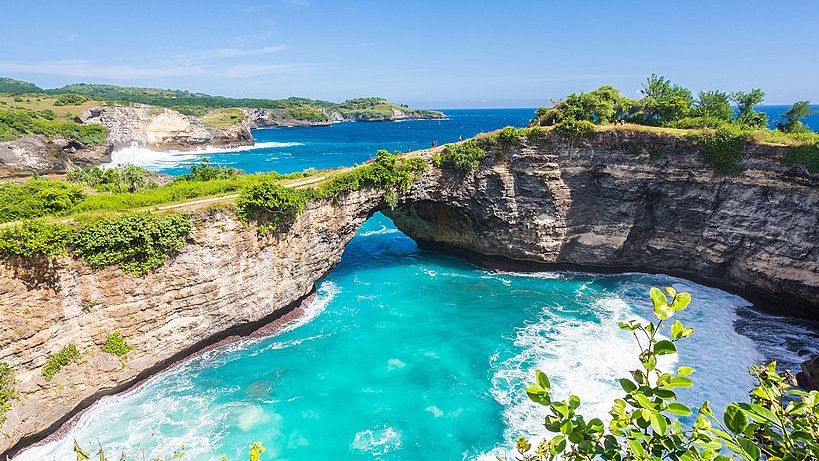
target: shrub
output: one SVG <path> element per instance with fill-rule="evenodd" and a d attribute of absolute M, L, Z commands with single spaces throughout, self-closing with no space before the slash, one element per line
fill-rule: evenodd
<path fill-rule="evenodd" d="M 746 461 L 773 460 L 810 460 L 819 458 L 819 445 L 815 442 L 819 429 L 819 392 L 792 391 L 793 377 L 778 375 L 775 363 L 751 368 L 750 373 L 757 381 L 749 403 L 731 403 L 725 410 L 722 418 L 717 418 L 707 401 L 700 406 L 692 426 L 686 427 L 680 417 L 689 418 L 695 411 L 677 400 L 675 389 L 692 387 L 693 383 L 689 377 L 695 369 L 685 366 L 679 367 L 676 372 L 664 372 L 657 367 L 658 356 L 677 354 L 677 342 L 693 334 L 693 329 L 676 319 L 668 331 L 666 322 L 676 313 L 686 308 L 692 297 L 687 293 L 678 293 L 669 286 L 664 294 L 659 288 L 651 288 L 650 295 L 657 321 L 644 324 L 634 320 L 619 323 L 620 328 L 633 333 L 641 350 L 639 357 L 642 368 L 619 380 L 626 396 L 614 400 L 610 414 L 612 418 L 607 428 L 599 418 L 586 418 L 579 413 L 580 399 L 573 395 L 565 400 L 555 400 L 552 395 L 550 382 L 546 374 L 538 370 L 535 375 L 536 381 L 526 386 L 525 391 L 532 401 L 549 408 L 550 413 L 545 419 L 545 430 L 556 435 L 544 439 L 532 454 L 532 445 L 526 438 L 520 437 L 516 443 L 519 459 L 528 461 L 577 460 L 657 460 L 664 459 L 684 461 L 715 460 L 728 460 L 727 451 Z"/>
<path fill-rule="evenodd" d="M 52 354 L 47 357 L 45 365 L 43 369 L 42 374 L 46 381 L 50 381 L 61 369 L 63 367 L 68 365 L 73 362 L 78 362 L 79 356 L 79 352 L 76 345 L 74 343 L 70 343 L 62 349 L 57 354 Z"/>
<path fill-rule="evenodd" d="M 486 156 L 486 152 L 473 140 L 468 140 L 460 144 L 452 144 L 445 146 L 441 153 L 433 155 L 433 161 L 436 166 L 441 167 L 448 166 L 455 169 L 465 171 L 475 170 Z"/>
<path fill-rule="evenodd" d="M 128 273 L 141 276 L 163 265 L 169 255 L 181 249 L 192 229 L 192 222 L 189 214 L 176 214 L 163 216 L 146 213 L 139 213 L 121 217 L 106 219 L 86 224 L 74 230 L 69 234 L 68 241 L 73 255 L 81 259 L 94 268 L 116 265 Z"/>
<path fill-rule="evenodd" d="M 811 145 L 806 145 L 789 147 L 783 158 L 783 164 L 788 165 L 802 165 L 812 174 L 819 172 L 819 144 L 815 144 Z"/>
<path fill-rule="evenodd" d="M 158 184 L 152 179 L 156 174 L 144 168 L 133 165 L 123 165 L 112 168 L 101 168 L 96 166 L 85 168 L 72 168 L 66 174 L 65 179 L 70 182 L 83 183 L 100 191 L 121 193 L 126 192 L 132 193 L 157 188 Z"/>
<path fill-rule="evenodd" d="M 737 128 L 723 127 L 703 134 L 693 136 L 693 139 L 704 146 L 704 152 L 702 156 L 703 161 L 713 166 L 716 173 L 722 175 L 731 175 L 741 173 L 744 169 L 736 163 L 741 159 L 744 146 L 748 138 L 747 134 Z"/>
<path fill-rule="evenodd" d="M 555 130 L 562 135 L 572 139 L 587 137 L 594 133 L 595 130 L 593 122 L 582 120 L 567 119 L 560 122 L 555 125 Z"/>
<path fill-rule="evenodd" d="M 43 135 L 49 138 L 62 137 L 73 139 L 85 145 L 98 145 L 105 142 L 108 131 L 104 126 L 95 124 L 80 124 L 73 122 L 62 122 L 48 119 L 33 111 L 25 109 L 0 109 L 0 140 L 11 140 L 26 136 L 37 134 Z"/>
<path fill-rule="evenodd" d="M 0 222 L 6 222 L 55 214 L 66 211 L 81 201 L 85 196 L 81 187 L 63 181 L 59 181 L 33 178 L 22 184 L 16 184 L 12 183 L 0 184 Z"/>
<path fill-rule="evenodd" d="M 85 96 L 77 94 L 70 94 L 63 94 L 58 96 L 54 103 L 55 106 L 80 105 L 90 100 Z"/>
<path fill-rule="evenodd" d="M 105 343 L 101 347 L 102 351 L 121 358 L 125 358 L 129 352 L 134 348 L 126 342 L 122 334 L 118 332 L 113 332 L 107 336 Z"/>
<path fill-rule="evenodd" d="M 5 229 L 0 232 L 0 257 L 16 256 L 29 258 L 38 256 L 51 257 L 65 255 L 65 248 L 69 229 L 62 225 L 48 224 L 41 221 L 28 221 L 11 228 Z"/>
<path fill-rule="evenodd" d="M 519 134 L 517 129 L 511 126 L 507 126 L 502 129 L 495 134 L 496 138 L 498 142 L 504 145 L 514 146 L 519 144 Z"/>
<path fill-rule="evenodd" d="M 232 179 L 244 173 L 242 170 L 230 167 L 222 166 L 210 166 L 209 159 L 205 158 L 197 165 L 197 164 L 192 165 L 189 173 L 179 176 L 176 180 L 185 181 L 209 181 L 221 179 Z"/>
<path fill-rule="evenodd" d="M 810 102 L 806 100 L 807 101 L 799 101 L 795 103 L 784 113 L 779 117 L 784 120 L 781 122 L 776 122 L 777 129 L 786 133 L 805 133 L 811 131 L 801 120 L 817 112 L 810 108 Z"/>
<path fill-rule="evenodd" d="M 306 206 L 306 199 L 304 194 L 297 190 L 285 187 L 275 182 L 266 182 L 249 187 L 242 192 L 237 203 L 237 214 L 244 223 L 253 220 L 260 222 L 259 231 L 263 233 L 277 230 L 283 227 L 291 225 Z"/>
<path fill-rule="evenodd" d="M 715 129 L 727 126 L 730 122 L 726 121 L 723 119 L 710 116 L 698 116 L 694 117 L 687 117 L 668 124 L 667 126 L 674 128 L 687 129 L 701 129 L 706 128 Z"/>
<path fill-rule="evenodd" d="M 12 401 L 18 398 L 18 395 L 15 388 L 14 369 L 5 362 L 0 362 L 0 426 L 1 428 L 6 419 L 6 412 L 12 407 Z"/>

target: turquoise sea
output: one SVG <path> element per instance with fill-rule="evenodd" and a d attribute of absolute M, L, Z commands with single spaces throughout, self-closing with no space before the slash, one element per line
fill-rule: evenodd
<path fill-rule="evenodd" d="M 100 443 L 115 460 L 122 451 L 132 460 L 171 454 L 183 444 L 189 460 L 246 460 L 248 444 L 259 441 L 267 447 L 263 460 L 432 460 L 491 459 L 507 450 L 516 435 L 538 435 L 545 412 L 527 401 L 521 389 L 537 367 L 547 372 L 561 397 L 572 391 L 581 397 L 586 413 L 605 418 L 612 399 L 621 394 L 616 379 L 637 366 L 634 339 L 618 330 L 616 321 L 651 317 L 647 294 L 649 286 L 670 284 L 693 293 L 694 301 L 679 317 L 696 329 L 693 338 L 681 344 L 681 356 L 663 366 L 694 365 L 696 386 L 682 396 L 692 404 L 708 398 L 719 408 L 729 400 L 742 399 L 752 383 L 744 371 L 749 364 L 775 359 L 793 370 L 803 354 L 819 352 L 819 329 L 815 324 L 768 315 L 748 306 L 742 298 L 677 278 L 636 273 L 608 275 L 561 271 L 526 274 L 489 272 L 456 259 L 420 249 L 382 214 L 370 219 L 346 248 L 340 264 L 318 284 L 318 293 L 305 315 L 274 336 L 235 343 L 205 353 L 154 377 L 131 392 L 104 398 L 85 413 L 64 438 L 30 449 L 14 459 L 22 461 L 71 460 L 73 438 L 92 448 Z M 246 171 L 266 163 L 283 171 L 363 161 L 376 145 L 402 150 L 424 141 L 439 121 L 422 121 L 391 124 L 341 124 L 330 128 L 263 130 L 258 138 L 294 143 L 292 157 L 271 160 L 274 151 L 218 153 Z M 449 116 L 471 130 L 435 133 L 440 143 L 513 123 L 532 111 L 494 113 L 479 122 L 480 111 Z M 352 130 L 359 134 L 334 141 L 330 133 Z M 309 150 L 297 156 L 295 148 L 322 143 L 326 148 Z M 381 131 L 394 132 L 414 127 L 391 141 Z M 167 163 L 160 168 L 173 172 L 178 166 Z M 351 158 L 326 152 L 348 152 Z"/>

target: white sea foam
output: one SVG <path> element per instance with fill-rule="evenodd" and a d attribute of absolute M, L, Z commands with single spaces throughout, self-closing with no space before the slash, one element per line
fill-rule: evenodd
<path fill-rule="evenodd" d="M 388 228 L 384 224 L 378 229 L 369 231 L 361 232 L 358 236 L 365 237 L 376 235 L 380 235 L 397 233 L 401 232 L 396 228 Z"/>
<path fill-rule="evenodd" d="M 367 452 L 375 456 L 381 456 L 389 452 L 401 447 L 401 440 L 399 432 L 390 426 L 383 426 L 381 427 L 363 430 L 356 433 L 353 441 L 350 447 L 355 450 Z"/>
<path fill-rule="evenodd" d="M 291 147 L 304 144 L 297 142 L 262 142 L 251 145 L 227 148 L 223 147 L 213 147 L 209 146 L 201 149 L 186 151 L 171 150 L 167 151 L 152 150 L 145 147 L 132 146 L 119 149 L 111 153 L 112 161 L 104 165 L 104 167 L 113 167 L 128 164 L 140 166 L 150 169 L 156 169 L 167 168 L 195 162 L 204 156 L 215 154 L 224 154 L 237 153 L 259 149 Z"/>

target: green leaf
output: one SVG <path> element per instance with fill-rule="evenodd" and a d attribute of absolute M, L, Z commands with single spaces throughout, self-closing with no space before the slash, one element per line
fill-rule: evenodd
<path fill-rule="evenodd" d="M 673 354 L 677 352 L 676 346 L 672 342 L 668 340 L 662 340 L 657 342 L 654 346 L 654 350 L 655 354 L 660 355 L 666 355 Z"/>
<path fill-rule="evenodd" d="M 562 435 L 558 435 L 551 440 L 549 444 L 549 449 L 552 455 L 557 455 L 561 453 L 565 450 L 566 446 L 566 438 Z"/>
<path fill-rule="evenodd" d="M 759 461 L 761 453 L 759 447 L 751 441 L 745 438 L 738 438 L 739 445 L 742 449 L 748 455 L 747 459 L 750 461 Z"/>
<path fill-rule="evenodd" d="M 684 326 L 681 321 L 677 320 L 676 320 L 672 326 L 671 328 L 672 338 L 675 340 L 680 339 L 684 328 Z"/>
<path fill-rule="evenodd" d="M 735 405 L 729 405 L 724 412 L 723 419 L 727 428 L 736 434 L 742 434 L 748 423 L 748 418 L 744 412 L 740 408 Z"/>
<path fill-rule="evenodd" d="M 650 297 L 652 301 L 655 310 L 660 306 L 668 303 L 667 298 L 659 288 L 655 287 L 651 287 L 650 292 Z"/>
<path fill-rule="evenodd" d="M 655 407 L 654 406 L 649 399 L 645 396 L 641 394 L 633 394 L 634 399 L 636 400 L 641 407 L 649 409 L 653 409 Z"/>
<path fill-rule="evenodd" d="M 630 393 L 636 390 L 637 390 L 638 386 L 630 380 L 625 378 L 619 379 L 619 381 L 621 386 L 625 392 Z"/>
<path fill-rule="evenodd" d="M 677 373 L 678 375 L 683 377 L 691 375 L 694 371 L 694 369 L 690 367 L 686 366 L 681 366 L 680 368 L 679 366 Z"/>
<path fill-rule="evenodd" d="M 690 379 L 683 377 L 675 377 L 670 380 L 670 383 L 665 387 L 670 388 L 688 388 L 692 387 L 693 383 Z"/>
<path fill-rule="evenodd" d="M 673 299 L 676 295 L 677 293 L 675 289 L 671 286 L 667 286 L 666 288 L 665 286 L 665 291 L 668 295 L 670 297 Z"/>
<path fill-rule="evenodd" d="M 775 414 L 769 410 L 757 404 L 745 403 L 738 403 L 737 406 L 756 422 L 764 423 L 766 422 L 778 426 L 780 423 Z"/>
<path fill-rule="evenodd" d="M 74 445 L 73 450 L 75 454 L 76 458 L 77 461 L 85 461 L 90 460 L 90 455 L 84 450 L 80 447 L 78 443 L 75 438 L 74 443 Z"/>
<path fill-rule="evenodd" d="M 536 380 L 537 384 L 548 392 L 550 388 L 550 382 L 546 374 L 539 370 L 536 370 Z"/>
<path fill-rule="evenodd" d="M 653 412 L 650 417 L 650 422 L 653 430 L 661 435 L 665 435 L 667 427 L 667 421 L 664 416 L 656 412 Z"/>
<path fill-rule="evenodd" d="M 627 439 L 627 443 L 632 452 L 641 457 L 647 457 L 647 453 L 639 441 L 632 439 Z"/>
<path fill-rule="evenodd" d="M 663 303 L 663 304 L 654 306 L 654 312 L 656 317 L 661 320 L 665 320 L 669 318 L 673 315 L 674 311 L 672 307 L 667 304 Z"/>
<path fill-rule="evenodd" d="M 684 404 L 677 402 L 668 405 L 668 411 L 675 415 L 684 416 L 688 416 L 692 414 L 692 410 Z"/>
<path fill-rule="evenodd" d="M 691 300 L 691 294 L 683 291 L 682 293 L 678 293 L 676 297 L 674 298 L 672 306 L 674 311 L 677 312 L 681 311 L 687 308 Z"/>

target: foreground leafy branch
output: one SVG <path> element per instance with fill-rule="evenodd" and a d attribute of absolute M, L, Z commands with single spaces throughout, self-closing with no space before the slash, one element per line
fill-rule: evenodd
<path fill-rule="evenodd" d="M 806 461 L 819 459 L 819 392 L 790 389 L 796 383 L 788 371 L 783 376 L 776 371 L 776 363 L 751 367 L 749 372 L 758 382 L 750 394 L 750 402 L 729 404 L 720 419 L 715 415 L 707 401 L 698 408 L 693 426 L 679 419 L 693 415 L 694 411 L 678 400 L 675 389 L 692 387 L 693 367 L 681 366 L 674 372 L 665 372 L 657 368 L 658 357 L 677 353 L 677 342 L 692 335 L 693 329 L 676 319 L 666 331 L 672 315 L 688 307 L 691 295 L 668 286 L 664 291 L 652 287 L 650 294 L 657 322 L 641 323 L 637 321 L 620 322 L 619 327 L 632 333 L 639 346 L 641 369 L 631 371 L 630 376 L 618 380 L 626 395 L 614 400 L 608 429 L 600 418 L 587 418 L 577 412 L 582 402 L 574 395 L 565 400 L 552 399 L 550 380 L 544 372 L 536 370 L 536 380 L 524 389 L 532 401 L 549 408 L 550 413 L 545 419 L 544 428 L 553 435 L 545 437 L 534 450 L 528 439 L 521 437 L 516 441 L 517 459 L 522 461 L 583 460 L 662 460 L 685 461 L 741 459 L 748 461 L 770 460 Z M 671 333 L 667 340 L 661 333 Z"/>

